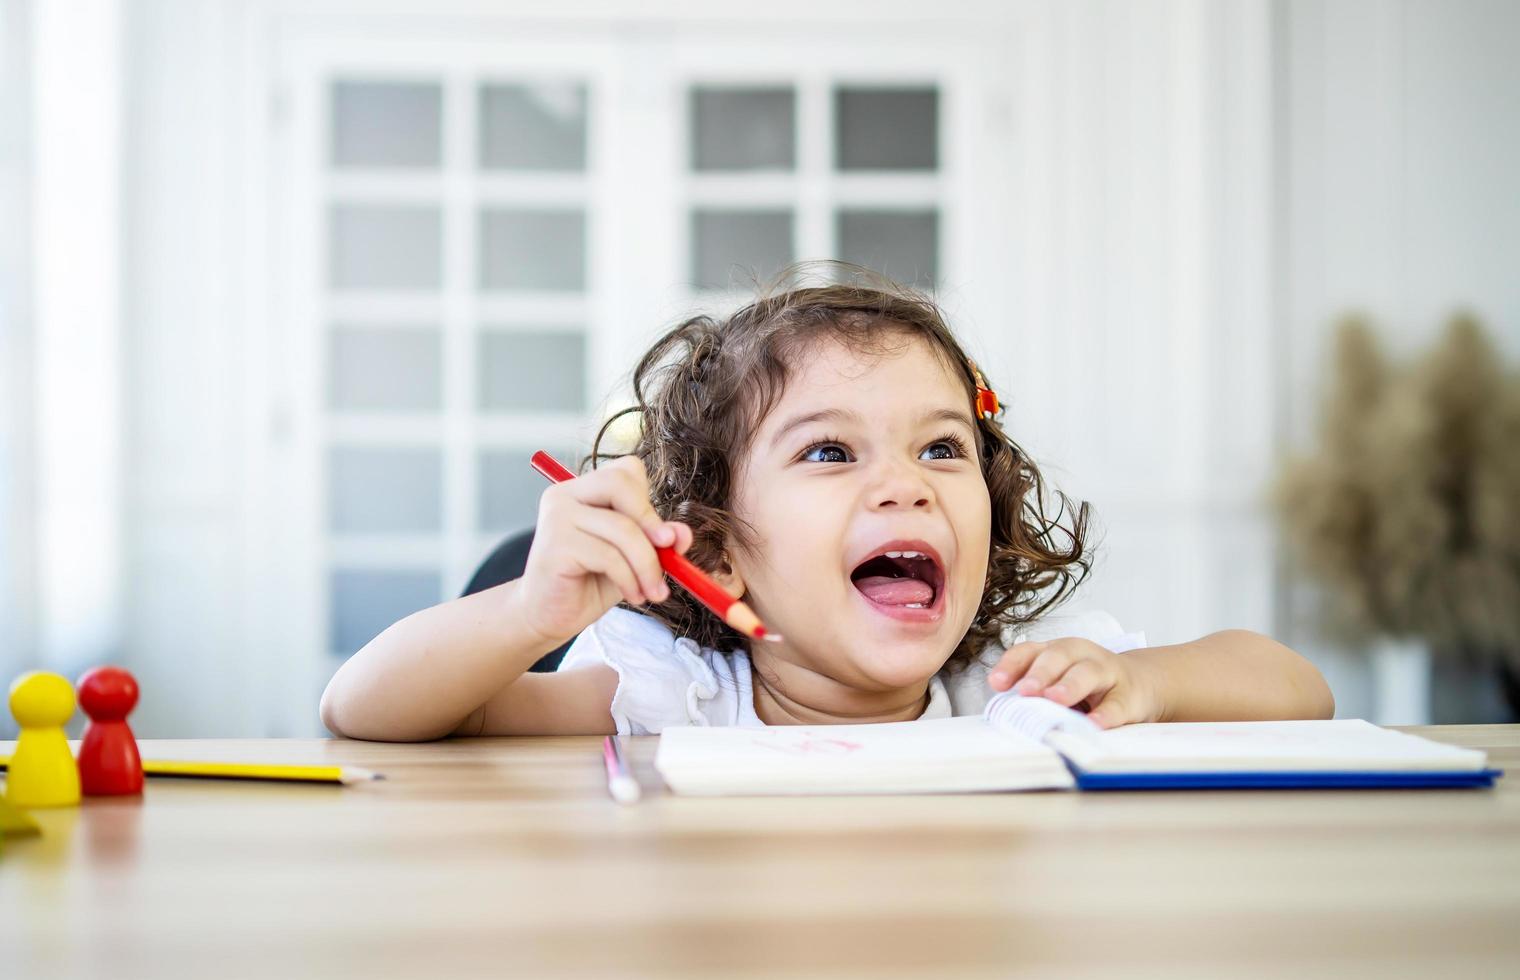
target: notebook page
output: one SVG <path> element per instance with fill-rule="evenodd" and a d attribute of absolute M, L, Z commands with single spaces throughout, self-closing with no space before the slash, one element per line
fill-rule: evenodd
<path fill-rule="evenodd" d="M 1082 769 L 1096 773 L 1152 772 L 1157 773 L 1341 771 L 1476 771 L 1486 767 L 1486 755 L 1480 751 L 1450 746 L 1400 732 L 1383 729 L 1362 720 L 1136 724 L 1106 731 L 1092 738 L 1056 731 L 1046 741 Z"/>
<path fill-rule="evenodd" d="M 691 794 L 882 793 L 938 792 L 1069 787 L 1073 781 L 1058 755 L 1038 742 L 994 730 L 978 715 L 945 719 L 868 725 L 735 727 L 677 727 L 664 729 L 656 755 L 656 768 L 675 792 Z"/>

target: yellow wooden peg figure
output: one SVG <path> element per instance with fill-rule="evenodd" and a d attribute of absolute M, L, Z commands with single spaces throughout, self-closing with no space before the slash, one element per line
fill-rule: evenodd
<path fill-rule="evenodd" d="M 75 702 L 74 691 L 67 679 L 55 673 L 34 670 L 18 677 L 10 688 L 9 707 L 21 728 L 6 780 L 6 800 L 16 807 L 56 807 L 76 805 L 80 802 L 81 790 L 77 765 L 67 741 L 63 726 L 73 713 Z"/>

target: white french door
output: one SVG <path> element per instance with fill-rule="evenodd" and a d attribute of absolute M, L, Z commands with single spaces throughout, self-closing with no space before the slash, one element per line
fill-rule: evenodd
<path fill-rule="evenodd" d="M 837 256 L 966 303 L 956 285 L 990 261 L 971 202 L 989 193 L 985 96 L 995 53 L 973 41 L 924 45 L 886 35 L 841 46 L 807 37 L 615 35 L 592 32 L 580 37 L 363 39 L 326 36 L 281 41 L 277 84 L 288 111 L 276 130 L 271 172 L 273 276 L 266 393 L 270 415 L 288 421 L 262 472 L 261 644 L 286 689 L 269 693 L 275 702 L 306 707 L 342 659 L 401 615 L 458 594 L 479 561 L 503 535 L 532 525 L 542 484 L 525 460 L 538 447 L 570 459 L 587 451 L 598 421 L 622 402 L 627 372 L 655 333 L 692 309 L 722 311 L 788 262 Z M 313 708 L 287 714 L 282 731 L 316 731 Z"/>

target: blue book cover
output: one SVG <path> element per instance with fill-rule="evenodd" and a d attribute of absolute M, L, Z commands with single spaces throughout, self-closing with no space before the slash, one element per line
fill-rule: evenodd
<path fill-rule="evenodd" d="M 1349 770 L 1312 771 L 1256 771 L 1173 773 L 1093 773 L 1068 763 L 1079 789 L 1086 791 L 1122 790 L 1284 789 L 1490 788 L 1503 771 L 1487 768 L 1471 771 L 1385 771 Z"/>

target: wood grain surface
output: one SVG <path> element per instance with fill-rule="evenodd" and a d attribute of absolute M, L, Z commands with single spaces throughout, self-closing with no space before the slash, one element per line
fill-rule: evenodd
<path fill-rule="evenodd" d="M 1492 790 L 1255 791 L 1001 794 L 925 797 L 682 799 L 665 794 L 652 767 L 656 739 L 631 739 L 629 756 L 646 791 L 643 803 L 623 808 L 609 800 L 596 738 L 475 739 L 409 746 L 314 740 L 143 741 L 145 757 L 353 764 L 384 772 L 385 781 L 345 787 L 152 779 L 141 800 L 90 799 L 77 809 L 33 811 L 45 827 L 43 837 L 9 841 L 0 857 L 0 975 L 10 977 L 815 976 L 1481 976 L 1520 975 L 1520 725 L 1411 729 L 1442 741 L 1482 748 L 1511 775 Z"/>

